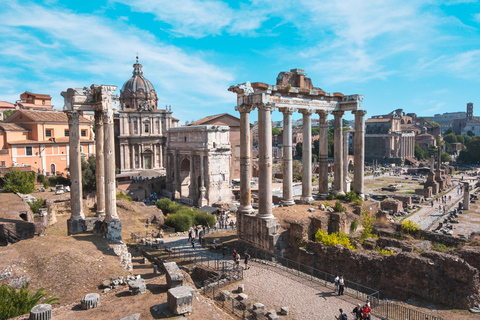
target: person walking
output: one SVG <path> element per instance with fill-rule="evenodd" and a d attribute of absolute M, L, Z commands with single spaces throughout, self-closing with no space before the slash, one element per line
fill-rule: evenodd
<path fill-rule="evenodd" d="M 338 283 L 339 283 L 339 290 L 338 295 L 344 295 L 344 293 L 345 281 L 343 276 L 344 275 L 340 276 Z"/>
<path fill-rule="evenodd" d="M 336 274 L 334 279 L 335 289 L 335 293 L 338 293 L 339 289 L 339 276 L 337 275 Z"/>
<path fill-rule="evenodd" d="M 245 268 L 246 270 L 250 268 L 248 265 L 248 262 L 251 257 L 247 252 L 248 251 L 245 251 L 244 256 L 244 260 Z"/>
<path fill-rule="evenodd" d="M 358 305 L 354 308 L 352 312 L 354 316 L 354 320 L 362 320 L 362 309 L 361 304 L 356 304 Z"/>
<path fill-rule="evenodd" d="M 340 313 L 338 317 L 336 316 L 335 315 L 336 320 L 348 320 L 348 318 L 346 314 L 346 313 L 343 312 L 343 309 L 340 308 L 339 311 Z"/>
<path fill-rule="evenodd" d="M 364 320 L 371 320 L 370 312 L 371 312 L 370 306 L 367 304 L 363 307 L 362 311 L 363 317 Z"/>
<path fill-rule="evenodd" d="M 193 250 L 195 250 L 195 238 L 193 237 L 192 236 L 191 243 Z"/>

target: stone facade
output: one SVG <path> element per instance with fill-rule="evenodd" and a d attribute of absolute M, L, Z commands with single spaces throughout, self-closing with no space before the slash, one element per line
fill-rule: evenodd
<path fill-rule="evenodd" d="M 173 128 L 169 129 L 167 135 L 167 168 L 166 183 L 168 192 L 176 199 L 181 199 L 188 204 L 202 206 L 219 202 L 228 203 L 233 200 L 230 175 L 231 147 L 229 136 L 229 128 L 225 126 L 206 125 L 208 126 L 193 126 Z"/>
<path fill-rule="evenodd" d="M 117 161 L 117 165 L 122 173 L 132 171 L 146 169 L 165 169 L 166 138 L 168 129 L 177 125 L 178 121 L 171 116 L 172 114 L 171 108 L 167 107 L 163 110 L 157 109 L 157 103 L 158 99 L 154 87 L 143 75 L 142 66 L 138 61 L 138 56 L 137 61 L 133 66 L 134 70 L 131 78 L 125 82 L 120 92 L 120 110 L 118 111 L 117 132 L 119 132 L 117 147 L 119 156 Z"/>

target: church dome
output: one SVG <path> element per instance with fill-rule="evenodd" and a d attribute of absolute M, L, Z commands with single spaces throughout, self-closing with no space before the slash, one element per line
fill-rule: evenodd
<path fill-rule="evenodd" d="M 143 76 L 142 65 L 138 61 L 138 56 L 136 62 L 133 66 L 133 74 L 131 78 L 125 82 L 120 92 L 120 97 L 121 109 L 126 111 L 129 110 L 153 110 L 157 108 L 157 101 L 158 99 L 154 88 L 150 81 Z"/>

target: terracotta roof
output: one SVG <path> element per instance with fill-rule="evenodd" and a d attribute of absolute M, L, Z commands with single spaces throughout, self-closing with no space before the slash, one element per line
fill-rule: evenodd
<path fill-rule="evenodd" d="M 38 105 L 31 103 L 22 102 L 18 102 L 18 104 L 23 110 L 23 108 L 28 109 L 28 108 L 45 109 L 52 109 L 53 106 L 49 104 L 47 105 Z"/>
<path fill-rule="evenodd" d="M 29 131 L 29 129 L 27 129 L 19 125 L 14 123 L 10 123 L 0 122 L 0 129 L 4 131 Z"/>
<path fill-rule="evenodd" d="M 187 125 L 201 125 L 209 121 L 226 115 L 230 116 L 232 116 L 227 113 L 224 113 L 220 114 L 209 116 L 206 117 L 190 123 Z"/>
<path fill-rule="evenodd" d="M 40 98 L 51 99 L 51 96 L 47 94 L 39 94 L 26 91 L 23 93 L 26 94 L 34 96 L 37 98 Z"/>
<path fill-rule="evenodd" d="M 391 118 L 371 118 L 365 121 L 368 123 L 372 123 L 379 122 L 379 123 L 384 122 L 390 122 L 391 120 Z"/>
<path fill-rule="evenodd" d="M 32 120 L 38 122 L 61 122 L 68 123 L 68 118 L 66 112 L 48 111 L 26 110 L 19 110 L 16 112 L 19 112 L 26 116 Z M 79 120 L 80 123 L 85 123 L 92 124 L 93 122 L 80 115 Z M 13 117 L 14 115 L 10 116 Z"/>
<path fill-rule="evenodd" d="M 14 109 L 15 107 L 15 105 L 11 103 L 4 101 L 0 101 L 0 108 L 10 108 Z"/>

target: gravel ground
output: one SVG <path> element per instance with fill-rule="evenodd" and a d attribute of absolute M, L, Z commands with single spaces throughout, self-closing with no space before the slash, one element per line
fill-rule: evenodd
<path fill-rule="evenodd" d="M 245 270 L 244 277 L 245 291 L 251 301 L 264 304 L 266 310 L 275 309 L 278 313 L 281 307 L 289 307 L 290 313 L 287 317 L 282 317 L 282 319 L 326 319 L 333 320 L 339 313 L 339 308 L 343 308 L 346 313 L 352 318 L 351 312 L 357 303 L 364 303 L 347 295 L 339 296 L 334 293 L 333 289 L 315 284 L 305 279 L 276 268 L 269 267 L 252 261 L 250 270 Z M 371 319 L 379 319 L 376 316 Z"/>

